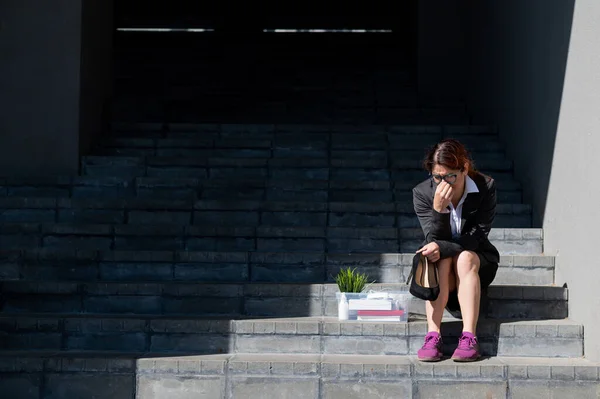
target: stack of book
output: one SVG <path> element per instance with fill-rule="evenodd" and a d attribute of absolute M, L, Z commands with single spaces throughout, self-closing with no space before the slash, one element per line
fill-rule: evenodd
<path fill-rule="evenodd" d="M 387 298 L 377 299 L 362 298 L 360 299 L 350 299 L 348 305 L 349 303 L 349 310 L 392 310 L 393 305 L 392 300 Z"/>
<path fill-rule="evenodd" d="M 404 311 L 405 310 L 399 309 L 397 310 L 357 310 L 357 320 L 370 321 L 403 321 Z"/>
<path fill-rule="evenodd" d="M 394 308 L 394 303 L 391 298 L 363 298 L 359 299 L 349 299 L 349 311 L 356 311 L 357 320 L 382 321 L 402 321 L 405 314 L 403 309 Z"/>

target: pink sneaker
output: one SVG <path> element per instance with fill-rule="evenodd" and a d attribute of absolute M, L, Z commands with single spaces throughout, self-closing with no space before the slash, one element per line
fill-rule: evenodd
<path fill-rule="evenodd" d="M 463 332 L 459 340 L 458 346 L 453 355 L 452 356 L 452 360 L 459 362 L 468 362 L 477 360 L 480 356 L 479 349 L 479 345 L 476 337 L 471 333 L 467 332 Z"/>
<path fill-rule="evenodd" d="M 439 333 L 435 332 L 429 332 L 425 337 L 425 342 L 421 349 L 418 350 L 418 359 L 422 361 L 428 362 L 437 361 L 441 360 L 442 356 L 441 348 L 442 344 L 442 339 Z"/>

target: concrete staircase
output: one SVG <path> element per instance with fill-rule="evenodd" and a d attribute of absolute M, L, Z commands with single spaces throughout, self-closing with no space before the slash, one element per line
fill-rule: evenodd
<path fill-rule="evenodd" d="M 585 360 L 583 326 L 568 318 L 568 289 L 554 285 L 554 257 L 544 256 L 542 230 L 532 227 L 530 206 L 522 203 L 521 188 L 492 129 L 476 126 L 172 124 L 118 124 L 95 154 L 83 158 L 81 176 L 72 178 L 0 179 L 0 268 L 1 288 L 0 337 L 0 388 L 11 398 L 382 398 L 482 397 L 491 398 L 599 397 L 599 365 Z M 421 364 L 414 358 L 426 332 L 423 303 L 414 299 L 410 323 L 338 322 L 333 277 L 342 266 L 355 266 L 377 281 L 375 288 L 402 290 L 413 254 L 423 237 L 412 209 L 411 187 L 427 176 L 419 164 L 425 147 L 449 136 L 459 138 L 472 149 L 478 168 L 497 179 L 499 191 L 498 215 L 490 237 L 502 253 L 500 269 L 488 296 L 478 331 L 485 360 L 463 365 L 446 360 L 435 364 Z M 443 332 L 447 354 L 453 352 L 462 324 L 447 314 Z"/>

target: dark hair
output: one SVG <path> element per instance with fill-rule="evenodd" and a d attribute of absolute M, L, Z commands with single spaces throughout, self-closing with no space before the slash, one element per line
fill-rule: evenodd
<path fill-rule="evenodd" d="M 436 164 L 444 166 L 450 169 L 458 169 L 463 170 L 465 162 L 469 164 L 468 176 L 473 177 L 477 172 L 473 160 L 472 160 L 469 152 L 462 143 L 455 139 L 445 139 L 429 149 L 424 161 L 423 166 L 430 174 Z"/>

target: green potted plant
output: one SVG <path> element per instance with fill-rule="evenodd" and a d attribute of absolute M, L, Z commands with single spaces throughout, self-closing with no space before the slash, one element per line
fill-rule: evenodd
<path fill-rule="evenodd" d="M 352 269 L 348 268 L 341 268 L 340 270 L 335 278 L 335 280 L 341 293 L 358 293 L 363 292 L 368 283 L 368 277 L 366 274 L 357 272 L 356 268 Z"/>
<path fill-rule="evenodd" d="M 367 274 L 357 272 L 355 267 L 353 270 L 348 267 L 340 270 L 335 278 L 338 288 L 340 292 L 336 294 L 338 301 L 338 320 L 349 320 L 349 310 L 348 299 L 346 293 L 359 293 L 363 292 L 369 283 Z"/>

